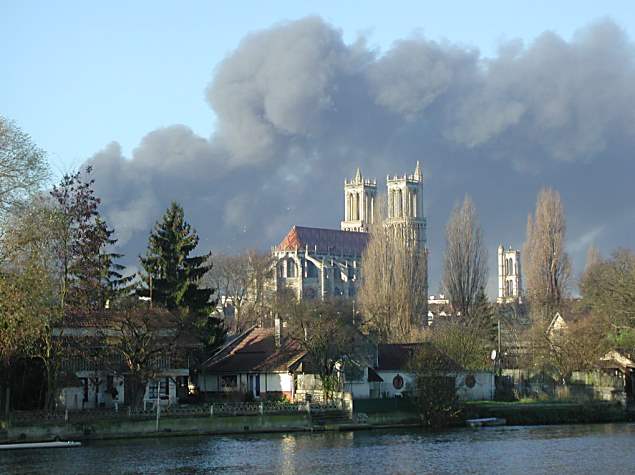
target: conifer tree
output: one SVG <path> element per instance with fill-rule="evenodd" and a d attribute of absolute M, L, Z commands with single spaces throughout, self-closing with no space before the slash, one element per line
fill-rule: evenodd
<path fill-rule="evenodd" d="M 215 303 L 211 298 L 215 290 L 207 288 L 199 288 L 198 282 L 212 266 L 206 265 L 211 254 L 199 256 L 190 256 L 191 252 L 195 249 L 199 241 L 198 235 L 185 220 L 183 208 L 177 202 L 172 202 L 160 222 L 156 223 L 149 239 L 149 245 L 145 257 L 140 257 L 141 263 L 145 272 L 143 279 L 147 287 L 139 292 L 149 297 L 154 304 L 173 310 L 186 307 L 189 314 L 198 316 L 207 315 L 211 312 Z"/>
<path fill-rule="evenodd" d="M 221 320 L 210 315 L 217 302 L 213 297 L 216 289 L 199 287 L 200 279 L 211 269 L 210 260 L 211 253 L 199 256 L 190 256 L 191 252 L 195 249 L 199 242 L 198 235 L 185 220 L 183 208 L 177 202 L 172 202 L 160 221 L 156 223 L 150 235 L 146 255 L 139 258 L 145 273 L 141 276 L 145 286 L 138 291 L 139 295 L 149 297 L 152 304 L 174 311 L 185 311 L 189 323 L 194 325 L 199 338 L 207 350 L 215 347 L 223 340 L 225 333 Z"/>

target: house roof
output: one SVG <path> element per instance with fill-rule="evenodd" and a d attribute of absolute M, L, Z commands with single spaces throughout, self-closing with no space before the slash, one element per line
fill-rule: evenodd
<path fill-rule="evenodd" d="M 456 362 L 429 343 L 412 343 L 408 344 L 378 344 L 378 364 L 376 368 L 377 371 L 387 371 L 394 370 L 405 371 L 409 369 L 411 360 L 416 354 L 422 354 L 427 358 L 435 358 L 435 364 L 448 370 L 459 370 L 462 368 Z"/>
<path fill-rule="evenodd" d="M 384 382 L 383 378 L 372 368 L 368 366 L 368 382 Z"/>
<path fill-rule="evenodd" d="M 277 251 L 292 251 L 292 250 L 308 248 L 323 253 L 350 255 L 360 256 L 367 245 L 369 237 L 367 233 L 335 230 L 309 227 L 293 226 L 276 248 Z"/>
<path fill-rule="evenodd" d="M 275 347 L 274 328 L 251 328 L 225 346 L 213 356 L 201 365 L 202 370 L 208 373 L 235 373 L 284 372 L 289 371 L 306 353 L 292 340 L 288 338 L 282 338 L 280 349 Z"/>

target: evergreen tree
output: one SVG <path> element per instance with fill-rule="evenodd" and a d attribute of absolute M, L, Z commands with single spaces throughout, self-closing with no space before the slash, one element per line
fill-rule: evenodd
<path fill-rule="evenodd" d="M 150 235 L 146 255 L 139 258 L 145 273 L 141 276 L 145 286 L 138 291 L 139 294 L 150 298 L 152 304 L 172 310 L 184 310 L 189 319 L 187 321 L 195 326 L 199 337 L 208 350 L 218 345 L 223 340 L 225 332 L 221 320 L 210 316 L 217 302 L 213 297 L 215 289 L 199 287 L 199 283 L 204 274 L 211 270 L 210 259 L 211 253 L 200 256 L 190 256 L 191 252 L 195 249 L 199 242 L 198 235 L 185 220 L 183 208 L 177 202 L 172 202 L 160 221 L 156 223 Z"/>

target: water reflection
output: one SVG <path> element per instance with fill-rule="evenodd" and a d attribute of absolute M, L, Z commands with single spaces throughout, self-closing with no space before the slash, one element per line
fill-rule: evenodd
<path fill-rule="evenodd" d="M 79 449 L 25 451 L 0 453 L 0 473 L 89 473 L 93 474 L 122 473 L 182 473 L 265 474 L 322 473 L 332 475 L 342 473 L 503 473 L 508 474 L 533 473 L 631 473 L 635 464 L 635 424 L 602 424 L 594 425 L 486 428 L 481 430 L 459 429 L 434 433 L 418 430 L 276 434 L 217 437 L 193 437 L 94 442 Z"/>

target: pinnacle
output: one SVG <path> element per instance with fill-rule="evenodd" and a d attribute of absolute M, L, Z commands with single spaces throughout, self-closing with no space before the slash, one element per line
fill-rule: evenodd
<path fill-rule="evenodd" d="M 355 180 L 355 182 L 361 182 L 362 180 L 362 176 L 359 166 L 356 171 Z"/>
<path fill-rule="evenodd" d="M 418 162 L 417 160 L 414 175 L 415 178 L 420 180 L 424 177 L 423 176 L 421 168 L 419 160 Z"/>

